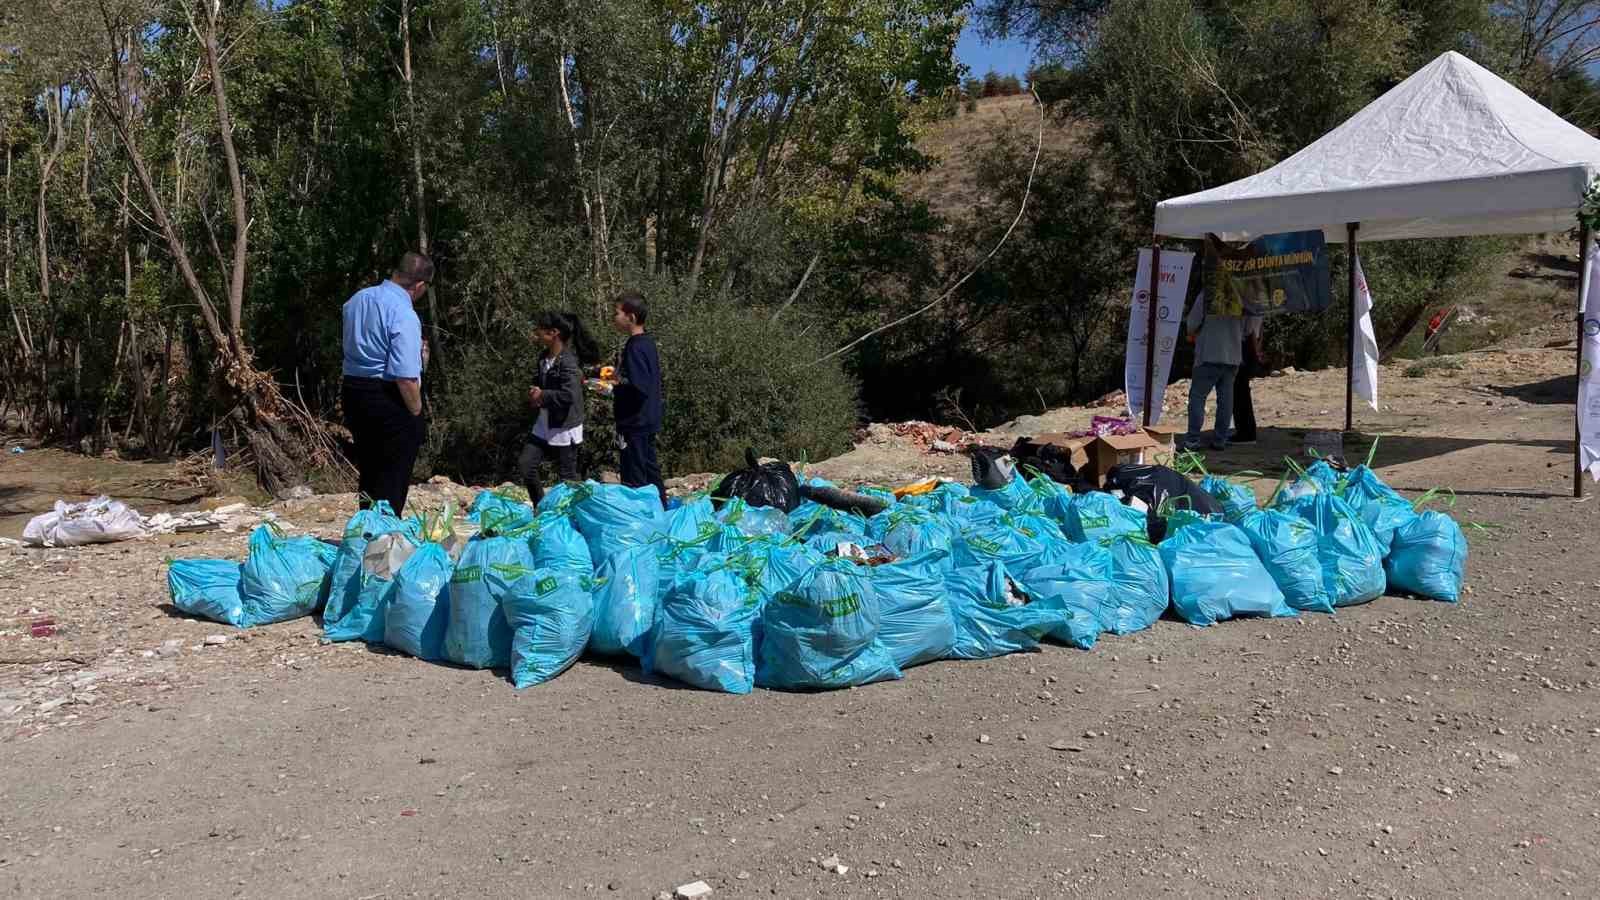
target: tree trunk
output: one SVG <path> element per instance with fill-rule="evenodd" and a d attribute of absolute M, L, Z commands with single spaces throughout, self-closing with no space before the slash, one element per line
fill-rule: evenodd
<path fill-rule="evenodd" d="M 233 138 L 233 128 L 217 45 L 217 20 L 218 6 L 208 0 L 202 0 L 206 28 L 194 30 L 201 44 L 210 77 L 213 97 L 218 119 L 219 135 L 228 174 L 234 227 L 232 260 L 228 289 L 229 329 L 229 350 L 238 363 L 248 366 L 249 355 L 242 336 L 241 325 L 246 273 L 249 222 L 244 186 Z M 195 24 L 191 16 L 191 28 Z"/>
<path fill-rule="evenodd" d="M 417 113 L 412 62 L 410 18 L 410 0 L 401 0 L 400 30 L 402 41 L 402 78 L 405 85 L 410 143 L 412 176 L 416 210 L 419 252 L 425 255 L 430 253 L 430 241 L 426 202 L 426 193 L 422 162 L 422 135 Z M 429 341 L 431 348 L 430 360 L 435 367 L 435 378 L 442 374 L 442 360 L 436 292 L 430 283 L 427 292 L 429 315 Z"/>

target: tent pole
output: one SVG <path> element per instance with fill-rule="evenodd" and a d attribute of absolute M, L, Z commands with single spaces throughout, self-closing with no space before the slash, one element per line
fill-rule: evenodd
<path fill-rule="evenodd" d="M 1349 309 L 1347 335 L 1348 360 L 1347 365 L 1346 403 L 1344 429 L 1347 434 L 1353 429 L 1354 364 L 1357 352 L 1356 291 L 1356 280 L 1357 256 L 1356 233 L 1359 227 L 1359 223 L 1351 222 L 1347 224 L 1347 296 Z"/>
<path fill-rule="evenodd" d="M 1159 303 L 1161 235 L 1155 234 L 1153 241 L 1147 303 L 1148 314 L 1146 338 L 1146 350 L 1144 374 L 1145 394 L 1143 406 L 1143 425 L 1147 427 L 1153 424 L 1152 412 L 1155 392 L 1153 382 L 1155 367 L 1155 354 L 1157 319 L 1157 308 Z"/>
<path fill-rule="evenodd" d="M 1577 342 L 1576 385 L 1579 396 L 1582 389 L 1585 337 L 1584 333 L 1585 299 L 1584 291 L 1590 248 L 1590 232 L 1587 224 L 1580 224 L 1579 235 L 1580 245 L 1578 291 Z M 1575 435 L 1574 452 L 1574 497 L 1581 500 L 1584 496 L 1581 411 L 1575 399 L 1574 418 Z"/>

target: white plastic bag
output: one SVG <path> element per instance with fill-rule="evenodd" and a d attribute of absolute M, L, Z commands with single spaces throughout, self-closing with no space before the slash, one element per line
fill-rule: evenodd
<path fill-rule="evenodd" d="M 113 542 L 141 537 L 145 534 L 143 519 L 137 512 L 121 502 L 102 495 L 82 503 L 69 504 L 63 501 L 56 501 L 53 511 L 34 517 L 26 526 L 23 533 L 24 541 L 33 546 L 60 547 Z"/>

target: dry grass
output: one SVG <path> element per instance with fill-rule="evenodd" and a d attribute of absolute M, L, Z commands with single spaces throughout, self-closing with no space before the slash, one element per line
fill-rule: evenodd
<path fill-rule="evenodd" d="M 935 124 L 919 139 L 918 148 L 935 159 L 932 169 L 906 179 L 906 188 L 911 197 L 926 200 L 933 211 L 948 220 L 966 219 L 981 198 L 976 175 L 978 162 L 988 150 L 996 133 L 1009 133 L 1029 148 L 1035 141 L 1038 118 L 1030 95 L 981 99 L 972 113 L 961 108 L 955 117 Z M 1082 133 L 1082 126 L 1076 123 L 1062 122 L 1052 116 L 1046 118 L 1043 151 L 1045 155 L 1071 148 Z"/>

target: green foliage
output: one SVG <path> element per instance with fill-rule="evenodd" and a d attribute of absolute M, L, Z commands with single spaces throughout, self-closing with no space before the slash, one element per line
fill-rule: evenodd
<path fill-rule="evenodd" d="M 1451 356 L 1425 358 L 1409 365 L 1403 373 L 1406 378 L 1421 378 L 1442 371 L 1460 371 L 1465 368 L 1464 364 L 1459 358 Z"/>

